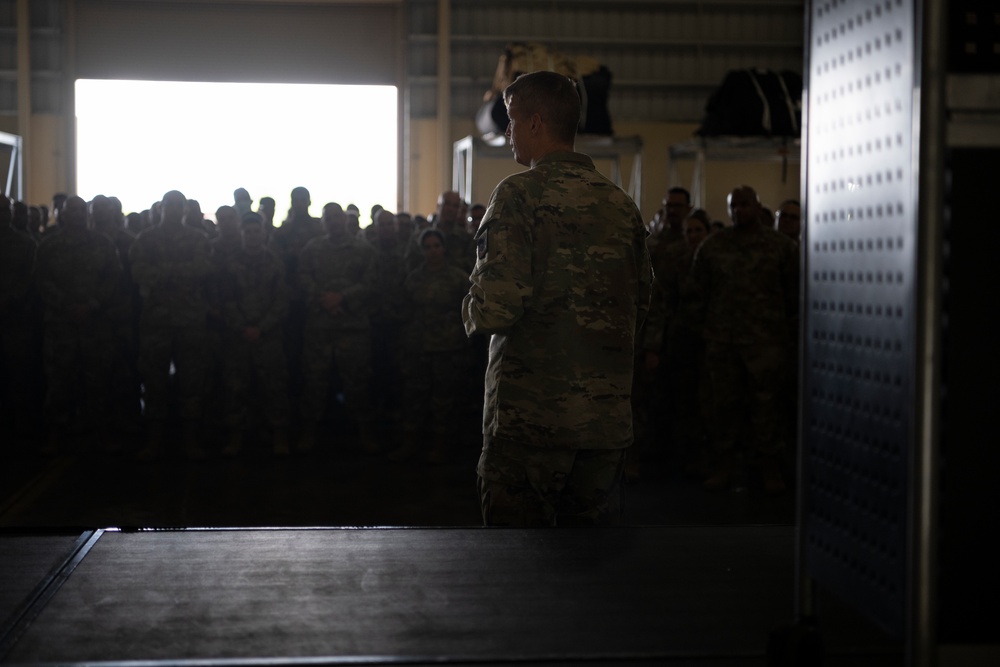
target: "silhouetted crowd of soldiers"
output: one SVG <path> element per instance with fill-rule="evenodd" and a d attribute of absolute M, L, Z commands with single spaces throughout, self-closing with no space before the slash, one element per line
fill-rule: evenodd
<path fill-rule="evenodd" d="M 363 229 L 357 207 L 326 203 L 320 219 L 311 216 L 309 190 L 294 188 L 287 217 L 275 226 L 275 201 L 265 196 L 254 211 L 249 193 L 242 189 L 208 221 L 198 202 L 172 190 L 147 211 L 126 215 L 116 198 L 57 197 L 50 222 L 45 210 L 0 197 L 0 405 L 4 441 L 47 453 L 87 447 L 150 461 L 175 453 L 197 461 L 213 455 L 237 457 L 254 443 L 278 457 L 345 446 L 394 460 L 446 461 L 459 440 L 477 441 L 488 341 L 465 335 L 460 308 L 476 258 L 475 233 L 486 210 L 446 191 L 428 218 L 375 208 Z M 633 404 L 636 438 L 627 469 L 631 478 L 640 475 L 640 461 L 666 455 L 711 491 L 744 487 L 748 469 L 759 470 L 767 493 L 783 492 L 794 435 L 798 275 L 799 203 L 783 201 L 772 218 L 751 187 L 733 189 L 728 201 L 731 225 L 712 221 L 681 188 L 672 188 L 652 222 L 648 241 L 656 280 L 650 315 L 637 346 Z"/>

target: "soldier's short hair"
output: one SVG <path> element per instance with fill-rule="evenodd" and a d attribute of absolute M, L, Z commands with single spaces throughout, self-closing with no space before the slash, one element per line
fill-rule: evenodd
<path fill-rule="evenodd" d="M 581 101 L 575 83 L 566 76 L 550 71 L 539 71 L 521 75 L 504 89 L 503 96 L 505 104 L 509 105 L 511 98 L 516 95 L 521 109 L 528 114 L 539 113 L 554 139 L 573 144 L 580 121 L 581 111 Z"/>
<path fill-rule="evenodd" d="M 671 187 L 668 191 L 668 196 L 671 194 L 680 194 L 684 196 L 687 204 L 690 205 L 691 201 L 691 197 L 690 192 L 686 189 L 680 186 Z"/>
<path fill-rule="evenodd" d="M 440 230 L 433 228 L 427 228 L 418 235 L 418 245 L 422 248 L 425 239 L 430 236 L 436 236 L 444 246 L 446 242 L 444 234 Z"/>

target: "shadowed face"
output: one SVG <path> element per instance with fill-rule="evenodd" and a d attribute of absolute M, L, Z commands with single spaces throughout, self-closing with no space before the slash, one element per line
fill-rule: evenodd
<path fill-rule="evenodd" d="M 685 240 L 688 246 L 695 249 L 708 235 L 708 231 L 703 222 L 697 218 L 689 217 L 683 221 L 683 232 Z"/>
<path fill-rule="evenodd" d="M 760 223 L 761 206 L 754 190 L 750 188 L 738 188 L 731 192 L 728 199 L 729 212 L 734 225 L 738 227 L 746 227 Z"/>
<path fill-rule="evenodd" d="M 347 214 L 338 204 L 327 204 L 323 210 L 323 223 L 327 234 L 334 236 L 341 235 L 346 233 L 347 225 Z"/>
<path fill-rule="evenodd" d="M 437 266 L 444 262 L 445 249 L 443 244 L 436 234 L 428 234 L 423 240 L 421 244 L 423 255 L 428 265 Z"/>
<path fill-rule="evenodd" d="M 533 151 L 533 116 L 522 109 L 515 95 L 510 98 L 507 108 L 509 123 L 506 131 L 506 135 L 511 146 L 515 161 L 524 166 L 531 166 Z"/>

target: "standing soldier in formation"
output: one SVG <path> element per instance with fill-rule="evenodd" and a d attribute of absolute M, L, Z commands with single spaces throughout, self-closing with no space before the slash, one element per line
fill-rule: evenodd
<path fill-rule="evenodd" d="M 204 282 L 211 269 L 209 242 L 204 233 L 181 224 L 185 208 L 185 196 L 177 191 L 170 191 L 163 196 L 160 224 L 143 231 L 136 240 L 131 251 L 132 273 L 143 301 L 140 323 L 140 373 L 145 389 L 145 419 L 148 430 L 146 447 L 140 452 L 140 459 L 151 460 L 162 455 L 168 410 L 171 363 L 176 368 L 178 409 L 181 422 L 183 452 L 191 460 L 203 459 L 206 455 L 199 441 L 199 424 L 203 415 L 202 402 L 207 370 L 207 305 L 203 294 Z"/>
<path fill-rule="evenodd" d="M 430 462 L 444 462 L 457 438 L 460 425 L 460 397 L 465 394 L 470 345 L 464 331 L 460 314 L 461 304 L 469 284 L 468 273 L 448 262 L 445 253 L 445 237 L 438 229 L 427 229 L 420 234 L 420 244 L 425 260 L 422 266 L 408 275 L 405 282 L 409 319 L 403 350 L 404 356 L 405 420 L 402 446 L 391 454 L 392 459 L 403 460 L 418 453 L 420 431 L 425 424 L 430 424 L 433 441 L 425 455 Z"/>
<path fill-rule="evenodd" d="M 284 343 L 289 379 L 289 390 L 293 401 L 301 396 L 304 382 L 302 364 L 305 325 L 307 309 L 306 296 L 300 284 L 298 267 L 300 255 L 307 243 L 323 234 L 322 226 L 317 218 L 310 216 L 309 209 L 311 203 L 310 192 L 301 186 L 291 190 L 291 209 L 287 218 L 272 232 L 267 246 L 282 262 L 285 268 L 286 285 L 289 291 L 289 314 L 285 324 Z"/>
<path fill-rule="evenodd" d="M 112 327 L 113 347 L 113 358 L 111 364 L 111 418 L 116 430 L 123 435 L 134 435 L 139 432 L 140 402 L 137 366 L 137 338 L 136 323 L 137 295 L 131 272 L 129 254 L 135 238 L 123 229 L 115 200 L 98 194 L 90 203 L 91 219 L 94 230 L 106 236 L 114 243 L 122 268 L 116 288 L 108 308 L 108 316 Z"/>
<path fill-rule="evenodd" d="M 762 223 L 760 202 L 754 189 L 744 185 L 732 191 L 727 199 L 733 226 L 708 237 L 697 251 L 693 268 L 695 283 L 703 294 L 705 359 L 712 399 L 712 469 L 703 486 L 710 491 L 742 488 L 747 461 L 737 445 L 741 442 L 759 464 L 766 494 L 778 494 L 786 489 L 779 458 L 785 446 L 780 424 L 783 414 L 781 403 L 786 379 L 789 346 L 794 344 L 793 331 L 798 305 L 798 254 L 796 245 L 787 237 Z"/>
<path fill-rule="evenodd" d="M 230 262 L 224 287 L 226 294 L 222 312 L 226 327 L 223 344 L 225 371 L 226 421 L 228 441 L 223 453 L 228 456 L 236 456 L 242 450 L 250 385 L 255 383 L 262 412 L 272 432 L 272 452 L 279 457 L 289 455 L 289 401 L 287 393 L 287 374 L 282 341 L 282 324 L 287 314 L 288 304 L 283 267 L 280 261 L 264 247 L 265 234 L 264 221 L 260 215 L 249 211 L 242 218 L 242 249 Z"/>
<path fill-rule="evenodd" d="M 459 194 L 453 191 L 446 191 L 439 196 L 437 211 L 431 228 L 439 230 L 445 238 L 445 253 L 448 261 L 469 273 L 475 262 L 475 244 L 471 235 L 466 229 L 465 222 L 461 216 L 463 202 Z M 412 234 L 405 253 L 407 274 L 418 268 L 423 261 L 423 253 L 418 241 L 422 229 L 417 228 Z"/>
<path fill-rule="evenodd" d="M 329 203 L 324 207 L 322 221 L 327 234 L 309 242 L 302 251 L 297 278 L 308 303 L 304 352 L 305 390 L 301 405 L 303 421 L 299 449 L 309 452 L 315 445 L 318 425 L 324 416 L 329 398 L 331 367 L 335 367 L 341 382 L 348 409 L 357 422 L 362 448 L 369 452 L 377 449 L 372 428 L 374 416 L 371 406 L 370 384 L 371 362 L 371 337 L 369 315 L 375 279 L 374 251 L 369 244 L 351 235 L 347 228 L 347 215 L 339 204 Z"/>
<path fill-rule="evenodd" d="M 55 449 L 73 419 L 73 407 L 82 408 L 85 424 L 96 431 L 101 448 L 106 445 L 109 417 L 109 368 L 112 357 L 112 330 L 108 309 L 116 290 L 121 269 L 114 244 L 105 236 L 87 229 L 88 213 L 86 202 L 80 197 L 70 196 L 61 214 L 59 232 L 45 238 L 38 252 L 36 270 L 36 285 L 45 308 L 44 359 L 48 386 L 46 404 L 50 448 Z M 83 388 L 77 384 L 78 374 L 83 377 Z"/>
<path fill-rule="evenodd" d="M 34 321 L 30 300 L 31 284 L 36 252 L 36 243 L 29 235 L 22 234 L 11 227 L 11 201 L 6 195 L 0 194 L 0 435 L 5 442 L 12 443 L 16 437 L 27 441 L 33 434 L 32 411 L 27 388 L 33 375 L 32 356 Z"/>
<path fill-rule="evenodd" d="M 406 276 L 403 263 L 403 243 L 399 240 L 396 217 L 391 211 L 379 210 L 375 216 L 373 242 L 375 269 L 375 281 L 370 318 L 372 335 L 372 388 L 375 407 L 381 416 L 380 422 L 389 435 L 394 435 L 399 424 L 401 403 L 401 355 L 400 346 L 403 338 L 405 321 L 403 283 Z"/>

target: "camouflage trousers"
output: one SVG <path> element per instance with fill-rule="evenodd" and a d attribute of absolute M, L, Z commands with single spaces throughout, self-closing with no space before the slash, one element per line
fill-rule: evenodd
<path fill-rule="evenodd" d="M 46 418 L 49 424 L 58 428 L 66 426 L 72 418 L 75 407 L 81 410 L 84 423 L 88 426 L 102 428 L 108 425 L 109 418 L 110 364 L 113 357 L 111 326 L 105 321 L 93 321 L 84 325 L 65 323 L 47 323 L 44 332 L 43 354 L 47 387 L 45 406 Z"/>
<path fill-rule="evenodd" d="M 303 372 L 305 383 L 305 390 L 301 400 L 301 416 L 306 423 L 318 423 L 323 419 L 330 395 L 331 377 L 334 367 L 339 377 L 349 412 L 360 422 L 372 422 L 373 414 L 370 392 L 371 370 L 371 339 L 369 330 L 340 331 L 321 328 L 306 328 L 303 361 Z"/>
<path fill-rule="evenodd" d="M 477 468 L 479 493 L 484 524 L 488 526 L 516 526 L 520 527 L 617 525 L 621 519 L 622 478 L 625 460 L 625 449 L 578 450 L 552 449 L 484 436 L 484 444 Z"/>
<path fill-rule="evenodd" d="M 25 317 L 25 321 L 17 321 L 12 318 L 0 321 L 0 439 L 9 433 L 25 436 L 31 435 L 39 417 L 37 407 L 43 386 L 39 361 L 37 335 L 31 321 Z"/>
<path fill-rule="evenodd" d="M 783 414 L 783 401 L 787 375 L 787 351 L 785 346 L 777 344 L 759 345 L 731 345 L 709 341 L 706 346 L 705 363 L 710 382 L 712 426 L 711 430 L 712 454 L 717 466 L 725 469 L 735 465 L 737 443 L 743 442 L 752 453 L 764 457 L 772 457 L 782 450 L 784 446 L 780 424 Z"/>
<path fill-rule="evenodd" d="M 146 325 L 140 329 L 139 370 L 144 389 L 144 418 L 150 422 L 161 423 L 167 420 L 169 412 L 170 374 L 172 363 L 176 372 L 178 415 L 184 421 L 199 420 L 202 416 L 203 396 L 209 366 L 207 333 L 205 327 L 155 327 Z"/>
<path fill-rule="evenodd" d="M 226 426 L 230 429 L 237 429 L 245 425 L 251 390 L 255 383 L 260 407 L 269 426 L 273 429 L 287 428 L 289 421 L 289 404 L 286 359 L 281 333 L 272 333 L 261 337 L 255 344 L 233 336 L 227 336 L 225 340 L 224 383 Z"/>
<path fill-rule="evenodd" d="M 423 425 L 429 423 L 434 436 L 453 436 L 460 430 L 461 398 L 467 395 L 466 386 L 468 363 L 468 352 L 464 350 L 433 352 L 418 352 L 407 355 L 403 365 L 404 385 L 404 413 L 403 430 L 407 433 L 417 433 Z"/>

